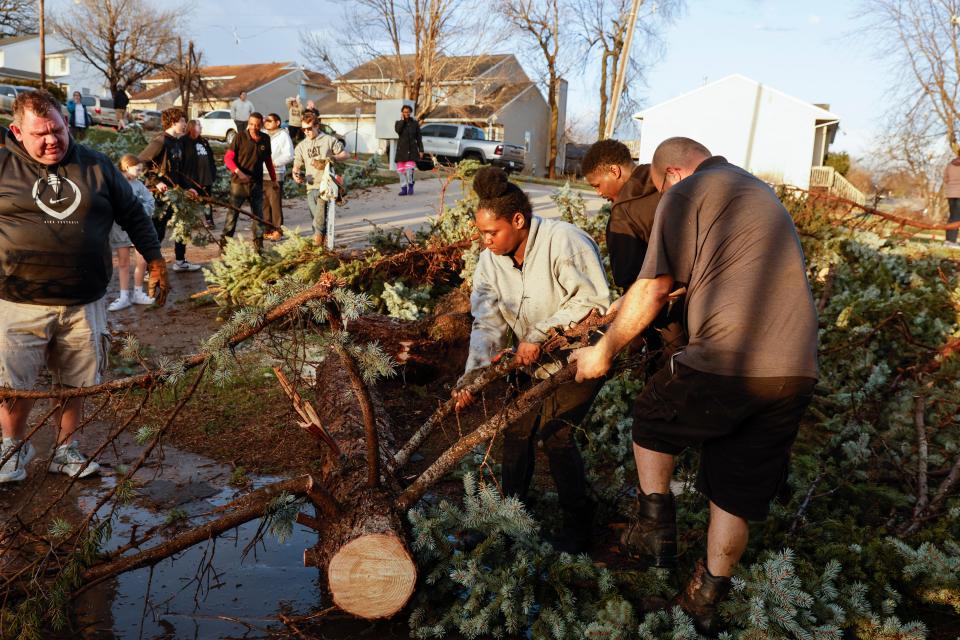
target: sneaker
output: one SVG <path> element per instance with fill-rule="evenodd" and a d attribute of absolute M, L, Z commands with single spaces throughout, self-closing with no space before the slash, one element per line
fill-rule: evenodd
<path fill-rule="evenodd" d="M 107 307 L 108 311 L 112 312 L 121 310 L 129 307 L 133 304 L 128 296 L 120 296 Z"/>
<path fill-rule="evenodd" d="M 27 442 L 14 454 L 0 468 L 0 483 L 17 482 L 22 481 L 27 477 L 26 466 L 35 455 L 35 450 L 31 443 Z M 2 459 L 19 444 L 19 440 L 12 439 L 0 446 L 0 459 Z"/>
<path fill-rule="evenodd" d="M 73 440 L 67 445 L 62 445 L 57 448 L 49 467 L 49 471 L 57 473 L 62 473 L 74 477 L 84 478 L 98 473 L 100 468 L 99 464 L 93 461 L 88 461 L 88 458 L 79 452 L 77 441 Z"/>
<path fill-rule="evenodd" d="M 186 260 L 180 261 L 175 261 L 171 269 L 176 272 L 190 272 L 199 270 L 201 267 Z"/>
<path fill-rule="evenodd" d="M 960 249 L 960 243 L 952 241 L 945 241 L 944 244 L 945 247 L 953 249 Z"/>
<path fill-rule="evenodd" d="M 133 293 L 131 302 L 134 304 L 141 305 L 151 305 L 155 302 L 154 298 L 148 295 L 141 290 L 137 289 Z"/>

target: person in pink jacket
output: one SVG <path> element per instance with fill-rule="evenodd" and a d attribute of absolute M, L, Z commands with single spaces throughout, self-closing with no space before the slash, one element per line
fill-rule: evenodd
<path fill-rule="evenodd" d="M 960 222 L 960 157 L 956 157 L 945 167 L 943 183 L 944 194 L 948 201 L 949 211 L 949 217 L 948 222 L 953 223 Z M 946 245 L 955 248 L 960 248 L 960 244 L 957 243 L 958 235 L 958 229 L 951 229 L 946 231 Z"/>

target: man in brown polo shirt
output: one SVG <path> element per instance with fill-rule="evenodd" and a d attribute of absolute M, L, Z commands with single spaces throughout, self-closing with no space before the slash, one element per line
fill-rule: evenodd
<path fill-rule="evenodd" d="M 684 322 L 689 341 L 646 385 L 634 403 L 634 452 L 638 473 L 638 518 L 625 539 L 631 550 L 657 566 L 672 566 L 676 559 L 676 525 L 670 484 L 675 456 L 689 446 L 701 449 L 697 489 L 710 499 L 710 523 L 707 535 L 707 557 L 675 602 L 690 614 L 701 633 L 716 631 L 718 603 L 728 594 L 732 573 L 748 543 L 748 520 L 765 520 L 772 500 L 786 481 L 790 451 L 803 413 L 811 399 L 817 376 L 817 319 L 799 239 L 790 215 L 765 183 L 689 138 L 671 138 L 660 144 L 654 155 L 650 174 L 662 195 L 651 231 L 649 248 L 637 280 L 624 297 L 615 321 L 597 345 L 578 350 L 571 357 L 578 365 L 577 381 L 604 376 L 616 354 L 655 319 L 677 285 L 687 286 Z"/>

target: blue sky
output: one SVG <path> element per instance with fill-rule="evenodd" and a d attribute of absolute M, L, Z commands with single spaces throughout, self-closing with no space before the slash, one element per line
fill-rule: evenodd
<path fill-rule="evenodd" d="M 848 1 L 809 0 L 802 2 L 783 0 L 699 1 L 689 0 L 685 14 L 665 34 L 667 48 L 665 58 L 649 73 L 646 97 L 651 105 L 733 73 L 740 73 L 796 97 L 812 102 L 830 104 L 831 110 L 841 117 L 840 131 L 833 148 L 847 151 L 858 157 L 867 154 L 886 111 L 888 82 L 893 75 L 887 62 L 877 58 L 869 37 L 857 31 L 864 23 L 855 12 L 857 3 Z"/>
<path fill-rule="evenodd" d="M 857 4 L 854 0 L 688 0 L 684 14 L 664 34 L 667 54 L 649 70 L 647 87 L 640 91 L 647 107 L 733 73 L 740 73 L 802 99 L 818 103 L 829 103 L 832 111 L 841 116 L 841 129 L 833 148 L 859 156 L 866 154 L 883 117 L 887 79 L 892 76 L 885 62 L 877 60 L 869 38 L 855 31 L 862 25 L 855 13 Z M 337 29 L 348 2 L 276 0 L 265 4 L 262 0 L 199 0 L 185 28 L 203 50 L 207 64 L 231 64 L 290 60 L 310 64 L 300 57 L 298 33 L 304 26 L 316 30 Z M 597 106 L 594 64 L 570 76 L 569 117 L 594 121 Z M 509 43 L 496 45 L 496 52 L 509 52 Z M 301 14 L 315 17 L 303 21 Z"/>

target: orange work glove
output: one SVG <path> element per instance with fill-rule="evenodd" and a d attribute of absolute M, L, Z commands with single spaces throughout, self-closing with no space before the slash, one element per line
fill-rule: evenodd
<path fill-rule="evenodd" d="M 154 298 L 157 305 L 162 306 L 165 304 L 166 298 L 169 291 L 166 263 L 163 258 L 150 261 L 147 266 L 149 271 L 148 288 L 148 295 Z"/>

